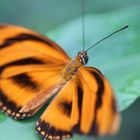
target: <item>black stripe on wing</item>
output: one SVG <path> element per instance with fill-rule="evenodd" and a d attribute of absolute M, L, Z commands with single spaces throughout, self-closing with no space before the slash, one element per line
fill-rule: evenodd
<path fill-rule="evenodd" d="M 64 138 L 68 138 L 72 137 L 72 133 L 68 131 L 60 130 L 56 128 L 53 128 L 55 127 L 49 125 L 49 124 L 44 121 L 40 119 L 36 122 L 36 126 L 35 128 L 37 132 L 43 139 L 50 140 L 54 139 L 57 140 L 62 140 Z"/>
<path fill-rule="evenodd" d="M 13 62 L 8 63 L 0 67 L 0 75 L 2 73 L 4 69 L 10 66 L 18 66 L 22 65 L 35 64 L 44 64 L 46 63 L 36 58 L 32 58 L 34 57 L 30 58 L 27 58 L 19 60 L 17 60 Z"/>
<path fill-rule="evenodd" d="M 74 125 L 73 132 L 80 134 L 82 134 L 80 130 L 80 125 L 82 113 L 82 106 L 83 96 L 84 92 L 83 94 L 83 88 L 81 84 L 78 84 L 77 87 L 78 100 L 78 104 L 79 116 L 79 121 L 77 125 L 75 127 Z M 79 81 L 80 83 L 80 80 Z"/>
<path fill-rule="evenodd" d="M 8 106 L 9 109 L 15 112 L 20 109 L 15 106 L 17 105 L 12 102 L 7 100 L 9 99 L 4 95 L 4 94 L 1 89 L 0 91 L 0 103 L 1 101 L 3 105 L 2 104 L 1 109 L 2 107 L 3 106 Z"/>
<path fill-rule="evenodd" d="M 14 102 L 7 98 L 5 94 L 4 96 L 4 92 L 0 89 L 0 110 L 5 113 L 9 116 L 13 118 L 14 119 L 24 119 L 28 117 L 30 117 L 30 112 L 26 113 L 19 113 L 19 111 L 22 107 L 21 106 L 17 106 Z"/>
<path fill-rule="evenodd" d="M 90 133 L 89 131 L 89 135 L 98 135 L 98 128 L 99 130 L 98 126 L 96 118 L 97 120 L 97 111 L 102 105 L 102 98 L 104 91 L 104 86 L 103 75 L 97 71 L 98 72 L 93 71 L 89 71 L 92 76 L 96 79 L 98 85 L 98 89 L 96 95 L 97 95 L 96 104 L 95 102 L 95 107 L 94 111 L 95 117 L 93 121 L 93 123 Z"/>
<path fill-rule="evenodd" d="M 21 87 L 25 88 L 29 88 L 34 90 L 37 91 L 40 89 L 38 83 L 36 83 L 36 82 L 32 80 L 32 78 L 25 73 L 22 73 L 24 74 L 20 74 L 9 78 L 14 82 L 14 83 Z"/>
<path fill-rule="evenodd" d="M 36 35 L 27 33 L 20 33 L 20 34 L 14 37 L 7 38 L 0 46 L 1 49 L 9 46 L 14 44 L 15 43 L 29 40 L 32 41 L 37 41 L 43 43 L 47 44 L 45 45 L 49 45 L 49 46 L 54 48 L 55 46 L 51 44 L 48 40 L 43 37 L 40 37 Z"/>
<path fill-rule="evenodd" d="M 68 117 L 70 118 L 71 117 L 72 107 L 72 102 L 64 101 L 60 101 L 59 103 L 58 101 L 57 107 L 60 112 L 61 113 L 62 113 Z"/>

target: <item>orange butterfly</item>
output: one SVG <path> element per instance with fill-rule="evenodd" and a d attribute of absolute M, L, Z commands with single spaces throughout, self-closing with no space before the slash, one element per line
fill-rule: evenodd
<path fill-rule="evenodd" d="M 12 25 L 0 25 L 0 109 L 13 118 L 18 120 L 27 118 L 33 116 L 48 100 L 52 95 L 56 95 L 53 100 L 36 123 L 36 130 L 43 139 L 49 140 L 53 139 L 58 140 L 71 137 L 73 133 L 76 133 L 88 135 L 100 135 L 113 134 L 118 131 L 119 123 L 119 114 L 116 107 L 116 103 L 112 88 L 108 81 L 97 68 L 84 66 L 88 61 L 87 51 L 79 52 L 75 58 L 71 60 L 62 48 L 48 38 L 37 33 L 25 28 Z"/>

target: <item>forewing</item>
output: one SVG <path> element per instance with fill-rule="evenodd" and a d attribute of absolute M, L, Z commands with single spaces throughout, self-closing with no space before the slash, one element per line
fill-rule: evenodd
<path fill-rule="evenodd" d="M 55 85 L 61 77 L 61 72 L 64 67 L 69 61 L 70 59 L 64 51 L 56 44 L 52 41 L 45 37 L 39 34 L 28 29 L 16 26 L 10 25 L 0 25 L 0 107 L 2 111 L 7 112 L 7 114 L 15 118 L 19 119 L 27 117 L 32 114 L 30 112 L 26 112 L 26 114 L 20 114 L 18 111 L 41 92 L 46 90 L 50 87 Z M 36 111 L 38 110 L 34 110 L 33 115 Z"/>
<path fill-rule="evenodd" d="M 1 71 L 3 70 L 8 66 L 18 65 L 29 64 L 62 64 L 67 63 L 70 59 L 63 49 L 62 49 L 55 43 L 46 37 L 30 30 L 25 28 L 12 25 L 0 25 L 0 67 Z"/>
<path fill-rule="evenodd" d="M 83 94 L 81 103 L 80 121 L 78 127 L 77 125 L 77 130 L 81 133 L 89 135 L 101 135 L 114 134 L 118 130 L 120 122 L 119 119 L 119 114 L 117 110 L 116 103 L 113 91 L 111 86 L 108 81 L 100 71 L 95 68 L 89 67 L 83 67 L 79 69 L 78 76 L 82 84 L 82 88 Z"/>

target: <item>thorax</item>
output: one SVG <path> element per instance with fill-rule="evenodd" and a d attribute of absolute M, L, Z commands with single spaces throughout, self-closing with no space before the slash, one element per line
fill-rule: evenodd
<path fill-rule="evenodd" d="M 78 70 L 82 65 L 82 63 L 76 58 L 72 60 L 71 60 L 66 66 L 64 70 L 64 73 L 63 78 L 67 81 L 71 79 L 76 73 Z"/>
<path fill-rule="evenodd" d="M 71 79 L 76 73 L 81 66 L 85 65 L 88 61 L 88 59 L 87 52 L 83 51 L 82 52 L 78 52 L 77 56 L 72 60 L 68 63 L 64 69 L 63 74 L 63 80 L 61 80 L 65 82 L 64 83 Z"/>

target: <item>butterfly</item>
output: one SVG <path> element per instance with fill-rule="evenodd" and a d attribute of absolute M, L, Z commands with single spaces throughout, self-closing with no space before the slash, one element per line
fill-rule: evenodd
<path fill-rule="evenodd" d="M 100 136 L 109 134 L 113 134 L 117 132 L 120 124 L 120 115 L 116 105 L 116 101 L 112 87 L 109 82 L 101 72 L 97 68 L 93 67 L 85 66 L 88 61 L 88 56 L 87 51 L 83 51 L 79 52 L 74 59 L 71 59 L 61 47 L 45 36 L 25 28 L 13 25 L 3 24 L 5 25 L 0 25 L 0 110 L 15 119 L 19 120 L 31 117 L 39 111 L 52 95 L 54 98 L 36 123 L 35 128 L 37 132 L 43 139 L 50 140 L 58 140 L 72 137 L 74 133 L 88 135 Z"/>

